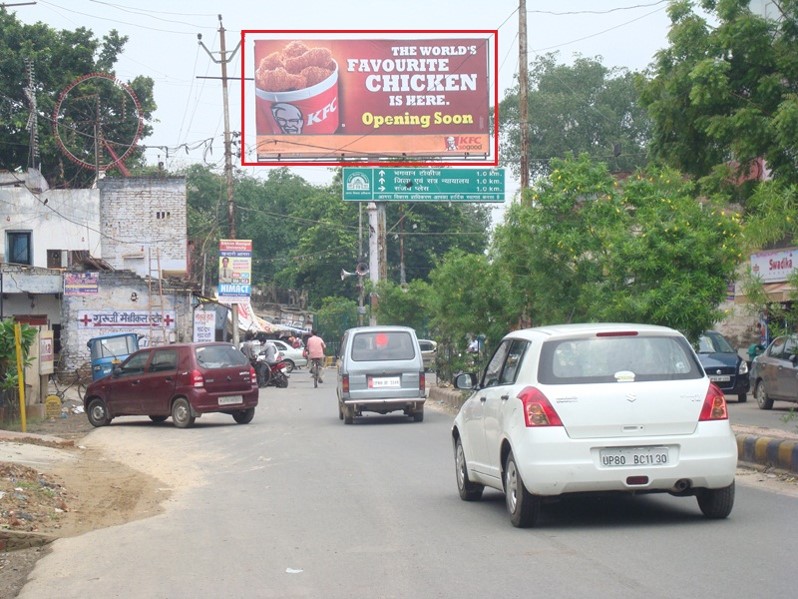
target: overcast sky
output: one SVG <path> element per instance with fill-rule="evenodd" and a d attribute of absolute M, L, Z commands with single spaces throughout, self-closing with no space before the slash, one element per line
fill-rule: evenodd
<path fill-rule="evenodd" d="M 518 72 L 518 0 L 308 0 L 169 0 L 39 0 L 33 5 L 7 7 L 25 24 L 40 21 L 59 29 L 90 28 L 98 38 L 114 28 L 129 38 L 115 72 L 124 82 L 142 74 L 155 80 L 156 121 L 153 135 L 141 143 L 167 148 L 151 148 L 146 153 L 149 163 L 164 162 L 169 169 L 200 161 L 220 168 L 224 161 L 223 144 L 224 121 L 221 81 L 198 78 L 220 76 L 222 70 L 197 43 L 197 33 L 212 52 L 220 51 L 219 13 L 225 28 L 228 52 L 237 46 L 241 30 L 280 29 L 426 29 L 499 29 L 499 94 L 500 100 Z M 527 0 L 529 56 L 558 50 L 562 62 L 570 62 L 576 53 L 589 57 L 601 57 L 604 65 L 640 70 L 647 68 L 657 50 L 667 46 L 667 0 Z M 233 131 L 241 131 L 241 96 L 238 83 L 229 83 L 230 126 Z M 296 167 L 292 170 L 312 183 L 327 183 L 331 177 L 329 167 Z M 228 76 L 241 77 L 240 49 L 229 67 Z M 252 50 L 245 48 L 248 70 L 253 63 Z M 269 167 L 246 167 L 247 172 L 259 174 Z M 30 0 L 2 0 L 8 5 Z M 255 125 L 245 124 L 249 136 Z M 249 148 L 248 160 L 255 159 Z"/>

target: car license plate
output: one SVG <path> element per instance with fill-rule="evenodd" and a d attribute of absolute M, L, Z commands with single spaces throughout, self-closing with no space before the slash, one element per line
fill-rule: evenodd
<path fill-rule="evenodd" d="M 713 382 L 729 382 L 730 380 L 730 376 L 728 375 L 712 375 L 708 378 Z"/>
<path fill-rule="evenodd" d="M 401 377 L 396 376 L 394 377 L 370 377 L 368 380 L 368 387 L 371 389 L 394 388 L 401 388 Z"/>
<path fill-rule="evenodd" d="M 218 398 L 218 405 L 232 405 L 236 404 L 243 403 L 243 397 L 239 395 L 234 396 L 226 396 Z"/>
<path fill-rule="evenodd" d="M 647 466 L 661 466 L 669 464 L 669 452 L 667 447 L 661 446 L 653 446 L 649 447 L 623 447 L 605 448 L 600 450 L 600 455 L 601 465 L 605 467 L 624 467 Z"/>

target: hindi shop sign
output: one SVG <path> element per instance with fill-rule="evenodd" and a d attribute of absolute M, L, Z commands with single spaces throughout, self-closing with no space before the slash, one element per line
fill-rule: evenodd
<path fill-rule="evenodd" d="M 505 201 L 505 172 L 504 168 L 492 169 L 462 169 L 446 168 L 442 169 L 424 168 L 417 169 L 403 168 L 343 168 L 343 200 L 364 202 L 379 201 L 434 201 L 489 202 L 501 203 Z"/>
<path fill-rule="evenodd" d="M 238 303 L 244 300 L 248 301 L 251 293 L 252 240 L 222 239 L 219 246 L 219 281 L 217 291 L 218 301 L 225 303 Z"/>
<path fill-rule="evenodd" d="M 492 148 L 489 135 L 491 91 L 495 108 L 498 104 L 498 86 L 491 90 L 489 56 L 496 57 L 497 38 L 493 30 L 457 32 L 481 37 L 445 37 L 406 39 L 379 39 L 381 31 L 363 31 L 364 39 L 311 39 L 314 32 L 243 31 L 245 49 L 249 42 L 254 46 L 256 162 L 242 165 L 316 164 L 320 159 L 344 165 L 347 160 L 375 157 L 371 165 L 386 157 L 415 157 L 414 162 L 436 159 L 469 159 L 469 164 L 497 165 L 497 135 Z M 245 113 L 241 120 L 251 122 Z"/>
<path fill-rule="evenodd" d="M 213 310 L 195 310 L 194 315 L 194 325 L 193 342 L 210 342 L 215 341 L 216 317 L 216 312 Z"/>
<path fill-rule="evenodd" d="M 78 329 L 95 329 L 110 328 L 117 329 L 134 328 L 163 328 L 173 331 L 176 327 L 176 312 L 172 310 L 151 312 L 146 310 L 112 311 L 95 311 L 86 310 L 78 312 Z"/>

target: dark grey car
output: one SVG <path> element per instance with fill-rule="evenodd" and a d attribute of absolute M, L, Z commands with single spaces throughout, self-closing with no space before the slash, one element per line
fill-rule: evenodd
<path fill-rule="evenodd" d="M 798 336 L 778 336 L 768 347 L 765 352 L 754 359 L 750 376 L 752 383 L 757 404 L 761 409 L 768 410 L 772 408 L 774 400 L 798 402 Z"/>
<path fill-rule="evenodd" d="M 425 370 L 419 343 L 413 328 L 398 326 L 371 326 L 348 329 L 343 335 L 338 356 L 337 389 L 339 416 L 347 425 L 353 423 L 355 417 L 367 411 L 385 414 L 395 411 L 402 411 L 417 422 L 423 421 L 426 390 Z"/>

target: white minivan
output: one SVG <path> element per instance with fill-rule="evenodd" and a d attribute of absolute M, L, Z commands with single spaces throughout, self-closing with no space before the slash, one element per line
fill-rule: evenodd
<path fill-rule="evenodd" d="M 363 411 L 384 414 L 395 411 L 402 411 L 417 422 L 423 421 L 426 394 L 425 370 L 419 343 L 414 329 L 402 326 L 367 326 L 348 329 L 342 337 L 338 358 L 337 390 L 339 417 L 346 424 L 353 424 L 355 416 L 362 416 Z"/>

